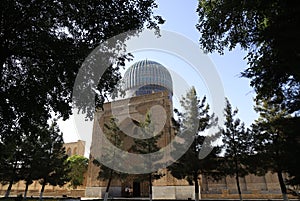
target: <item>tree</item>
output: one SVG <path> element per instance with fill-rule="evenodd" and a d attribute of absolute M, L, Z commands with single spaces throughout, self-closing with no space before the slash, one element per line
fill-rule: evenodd
<path fill-rule="evenodd" d="M 156 169 L 160 166 L 159 160 L 163 159 L 163 155 L 161 154 L 154 156 L 150 155 L 151 153 L 158 152 L 160 149 L 158 142 L 162 135 L 161 133 L 156 134 L 155 131 L 155 125 L 153 121 L 151 119 L 151 113 L 147 111 L 146 115 L 145 120 L 141 122 L 136 122 L 141 130 L 140 129 L 138 135 L 143 136 L 148 138 L 144 139 L 134 138 L 134 143 L 132 147 L 132 149 L 135 153 L 142 154 L 149 154 L 149 160 L 145 160 L 145 164 L 139 164 L 145 166 L 146 168 L 150 170 L 154 168 L 155 169 Z M 149 186 L 149 200 L 152 201 L 152 186 L 153 180 L 157 180 L 163 176 L 158 169 L 157 171 L 151 172 L 145 175 L 139 175 L 139 179 L 142 180 L 147 180 L 148 178 Z"/>
<path fill-rule="evenodd" d="M 63 146 L 64 142 L 62 136 L 56 123 L 55 122 L 49 127 L 51 128 L 41 130 L 39 137 L 39 140 L 35 143 L 37 143 L 39 148 L 36 153 L 39 157 L 39 173 L 38 177 L 42 186 L 40 193 L 40 200 L 42 199 L 45 187 L 48 184 L 55 186 L 60 185 L 58 186 L 62 186 L 69 181 L 68 175 L 70 170 L 67 161 L 68 157 Z"/>
<path fill-rule="evenodd" d="M 70 167 L 70 171 L 68 176 L 70 180 L 70 186 L 75 189 L 79 186 L 83 184 L 84 178 L 84 176 L 87 170 L 88 166 L 88 159 L 83 156 L 78 155 L 74 155 L 70 157 L 67 160 Z"/>
<path fill-rule="evenodd" d="M 121 1 L 117 0 L 101 1 L 88 0 L 84 1 L 48 1 L 42 0 L 38 1 L 32 0 L 28 1 L 20 0 L 16 1 L 4 0 L 0 6 L 0 82 L 1 86 L 0 93 L 0 139 L 12 137 L 7 141 L 14 141 L 11 132 L 15 132 L 19 129 L 26 129 L 31 120 L 42 125 L 46 124 L 54 112 L 60 118 L 67 119 L 71 113 L 72 91 L 76 76 L 84 60 L 92 50 L 107 39 L 130 30 L 136 30 L 129 33 L 113 44 L 109 44 L 107 55 L 105 63 L 99 63 L 103 69 L 107 68 L 103 76 L 94 78 L 95 74 L 90 68 L 87 69 L 84 85 L 89 85 L 90 81 L 100 82 L 92 89 L 87 87 L 86 91 L 97 89 L 97 107 L 101 106 L 107 94 L 113 90 L 114 86 L 120 78 L 119 68 L 123 66 L 129 55 L 117 55 L 119 49 L 127 38 L 141 31 L 144 27 L 157 29 L 159 23 L 164 23 L 160 16 L 153 16 L 153 10 L 156 6 L 154 0 L 148 0 L 144 1 L 132 0 Z M 80 110 L 93 114 L 94 108 L 80 101 L 74 102 Z M 0 163 L 6 161 L 5 156 L 0 154 Z M 114 62 L 108 62 L 110 58 L 114 58 Z M 0 145 L 7 146 L 2 141 Z M 26 118 L 30 120 L 20 121 Z"/>
<path fill-rule="evenodd" d="M 39 154 L 41 148 L 37 142 L 39 141 L 39 134 L 41 127 L 37 125 L 32 124 L 32 125 L 29 132 L 27 132 L 23 140 L 22 145 L 22 150 L 23 156 L 22 161 L 22 165 L 20 173 L 20 177 L 25 181 L 24 199 L 25 201 L 27 197 L 28 187 L 34 182 L 32 181 L 37 180 L 39 179 L 40 163 L 41 155 Z"/>
<path fill-rule="evenodd" d="M 157 16 L 152 16 L 152 11 L 156 6 L 153 0 L 141 1 L 132 0 L 124 1 L 97 1 L 89 0 L 84 2 L 80 1 L 76 2 L 72 1 L 57 1 L 53 2 L 43 1 L 36 2 L 14 1 L 8 1 L 2 2 L 1 9 L 1 33 L 0 39 L 1 43 L 0 56 L 1 94 L 1 116 L 6 114 L 6 109 L 14 114 L 13 109 L 17 112 L 26 112 L 31 115 L 49 115 L 50 110 L 60 114 L 65 120 L 71 112 L 71 94 L 76 75 L 83 61 L 93 49 L 105 40 L 124 32 L 131 30 L 142 29 L 145 23 L 151 28 L 157 28 L 157 22 L 162 23 L 163 20 Z M 120 78 L 118 71 L 118 67 L 110 67 L 99 84 L 101 94 L 103 89 L 110 90 Z M 124 60 L 120 60 L 119 64 L 124 66 Z M 7 114 L 3 119 L 8 118 Z M 102 95 L 99 100 L 103 99 Z M 32 102 L 36 102 L 33 106 Z M 121 45 L 116 43 L 117 46 Z"/>
<path fill-rule="evenodd" d="M 286 149 L 287 167 L 287 171 L 289 175 L 289 178 L 287 178 L 286 183 L 290 186 L 295 186 L 293 187 L 297 189 L 297 185 L 299 188 L 300 182 L 300 173 L 298 164 L 299 164 L 300 146 L 300 137 L 298 134 L 300 131 L 300 118 L 298 115 L 297 117 L 289 118 L 284 118 L 277 121 L 277 125 L 285 125 L 283 126 L 285 127 L 281 126 L 281 127 L 284 132 L 285 133 L 287 138 L 286 143 Z M 299 193 L 295 193 L 298 195 L 299 197 Z M 292 190 L 293 192 L 293 189 L 289 189 Z M 288 128 L 290 129 L 285 129 Z"/>
<path fill-rule="evenodd" d="M 104 133 L 106 137 L 107 137 L 114 146 L 109 148 L 113 149 L 112 150 L 106 151 L 104 152 L 107 153 L 101 160 L 105 160 L 112 161 L 111 164 L 113 166 L 118 163 L 120 163 L 123 161 L 116 161 L 115 158 L 115 149 L 118 148 L 122 149 L 122 141 L 121 137 L 123 133 L 120 129 L 117 124 L 117 119 L 113 117 L 111 117 L 109 123 L 105 123 L 104 126 Z M 109 189 L 111 184 L 112 179 L 123 179 L 128 175 L 125 173 L 119 172 L 111 168 L 107 167 L 103 165 L 96 159 L 94 159 L 93 162 L 96 165 L 100 167 L 100 170 L 97 178 L 103 180 L 108 180 L 108 181 L 105 193 L 104 200 L 107 201 L 109 193 Z"/>
<path fill-rule="evenodd" d="M 297 159 L 300 153 L 299 150 L 299 145 L 297 141 L 292 135 L 295 131 L 294 129 L 298 130 L 300 128 L 294 123 L 295 118 L 291 118 L 286 109 L 282 105 L 276 104 L 272 104 L 267 100 L 262 101 L 257 101 L 257 105 L 255 109 L 260 115 L 253 125 L 253 130 L 255 138 L 255 147 L 256 157 L 258 162 L 256 162 L 258 167 L 266 172 L 269 171 L 275 172 L 277 174 L 282 194 L 284 200 L 288 200 L 287 193 L 286 182 L 282 174 L 291 172 L 291 177 L 290 184 L 293 184 L 294 180 L 299 178 L 299 175 L 293 176 L 296 171 L 295 170 L 299 161 Z M 286 130 L 287 125 L 289 126 L 290 130 Z M 288 139 L 290 138 L 294 140 Z"/>
<path fill-rule="evenodd" d="M 5 155 L 6 160 L 1 162 L 1 183 L 9 183 L 5 196 L 8 197 L 13 183 L 24 180 L 26 185 L 25 187 L 24 200 L 26 197 L 28 186 L 35 180 L 41 179 L 44 181 L 46 177 L 48 182 L 41 182 L 45 185 L 48 183 L 52 185 L 63 185 L 67 180 L 68 168 L 65 160 L 67 156 L 64 151 L 63 144 L 62 134 L 60 133 L 56 122 L 53 122 L 50 127 L 49 124 L 43 125 L 33 122 L 32 121 L 27 130 L 18 130 L 18 132 L 13 131 L 11 136 L 6 139 L 7 135 L 3 138 L 2 138 L 5 148 L 1 154 Z M 13 141 L 9 140 L 16 139 Z M 44 189 L 43 185 L 42 191 Z"/>
<path fill-rule="evenodd" d="M 21 180 L 20 171 L 22 164 L 22 157 L 23 157 L 21 145 L 22 143 L 22 136 L 23 138 L 22 132 L 18 129 L 14 129 L 10 132 L 8 132 L 5 136 L 1 136 L 1 147 L 2 147 L 0 167 L 1 172 L 0 175 L 1 183 L 4 184 L 8 184 L 8 187 L 5 194 L 5 197 L 8 197 L 10 193 L 13 184 Z"/>
<path fill-rule="evenodd" d="M 199 21 L 197 27 L 201 34 L 200 42 L 201 46 L 208 52 L 217 51 L 222 54 L 225 48 L 234 49 L 238 44 L 243 49 L 249 51 L 247 56 L 249 68 L 241 74 L 251 80 L 251 84 L 255 89 L 259 98 L 269 99 L 273 97 L 279 103 L 284 103 L 291 112 L 300 110 L 300 95 L 299 91 L 300 83 L 300 72 L 299 68 L 300 62 L 299 58 L 300 48 L 300 41 L 298 37 L 300 33 L 296 28 L 300 21 L 300 2 L 291 0 L 278 0 L 266 2 L 262 0 L 250 1 L 243 1 L 235 0 L 231 1 L 225 0 L 221 1 L 199 0 L 199 5 L 197 11 L 199 15 Z"/>
<path fill-rule="evenodd" d="M 252 140 L 250 132 L 240 120 L 239 118 L 235 117 L 239 111 L 237 109 L 233 110 L 231 105 L 226 98 L 225 119 L 224 128 L 222 131 L 222 140 L 223 144 L 222 146 L 224 153 L 223 161 L 220 166 L 220 171 L 229 176 L 235 177 L 238 192 L 240 200 L 242 201 L 242 194 L 239 182 L 239 177 L 242 177 L 248 174 L 249 172 L 247 169 L 247 159 L 253 152 Z"/>
<path fill-rule="evenodd" d="M 232 0 L 234 1 L 220 0 L 213 1 L 207 0 L 199 0 L 199 6 L 197 11 L 199 15 L 199 21 L 197 27 L 201 34 L 200 45 L 208 52 L 217 51 L 222 54 L 225 48 L 233 49 L 239 44 L 243 50 L 248 51 L 247 58 L 249 66 L 241 75 L 251 79 L 251 86 L 253 86 L 256 92 L 258 100 L 270 100 L 269 104 L 282 104 L 295 120 L 289 119 L 289 122 L 298 122 L 294 125 L 300 124 L 299 118 L 293 115 L 297 114 L 299 117 L 300 103 L 300 61 L 299 57 L 300 51 L 300 42 L 299 38 L 300 32 L 297 28 L 300 21 L 300 1 L 286 0 L 265 1 L 261 0 L 251 1 L 244 1 Z M 295 133 L 290 133 L 292 137 L 286 138 L 296 146 L 300 146 L 299 133 L 294 129 Z M 295 181 L 299 181 L 300 169 L 293 168 L 295 177 Z M 286 124 L 281 124 L 286 130 L 291 130 Z M 284 121 L 280 121 L 277 123 L 284 123 Z"/>
<path fill-rule="evenodd" d="M 33 107 L 31 103 L 35 101 L 35 110 L 42 111 L 51 109 L 55 112 L 60 113 L 66 119 L 70 113 L 70 94 L 72 90 L 76 74 L 83 61 L 92 50 L 105 40 L 124 32 L 131 30 L 141 30 L 145 24 L 150 28 L 158 28 L 156 24 L 164 21 L 158 16 L 152 16 L 152 11 L 156 6 L 153 0 L 141 1 L 132 0 L 124 1 L 95 1 L 91 0 L 85 1 L 60 1 L 50 2 L 41 0 L 37 2 L 15 1 L 8 1 L 2 2 L 1 9 L 1 34 L 0 38 L 1 44 L 0 53 L 1 92 L 1 106 L 6 110 L 13 108 L 29 112 Z M 119 74 L 115 72 L 118 69 L 110 68 L 106 78 L 102 80 L 101 87 L 110 89 L 119 78 Z M 119 42 L 113 45 L 120 46 Z M 41 107 L 45 105 L 45 110 Z M 39 89 L 33 86 L 39 86 Z"/>
<path fill-rule="evenodd" d="M 209 114 L 209 106 L 206 102 L 206 98 L 205 97 L 201 100 L 198 99 L 195 88 L 193 87 L 180 102 L 185 112 L 181 113 L 176 110 L 180 119 L 176 122 L 175 122 L 178 128 L 178 132 L 177 136 L 180 137 L 183 132 L 191 138 L 193 138 L 193 142 L 188 149 L 179 160 L 175 161 L 172 165 L 167 168 L 175 178 L 182 179 L 186 179 L 191 185 L 194 184 L 195 188 L 195 200 L 199 201 L 199 175 L 212 173 L 217 167 L 217 157 L 218 149 L 213 149 L 207 157 L 203 159 L 200 159 L 199 156 L 200 151 L 205 147 L 203 143 L 208 143 L 208 146 L 213 146 L 211 143 L 216 139 L 212 136 L 205 136 L 204 132 L 212 126 L 216 125 L 217 120 L 214 116 Z M 174 144 L 175 152 L 177 152 L 182 149 L 189 145 L 185 139 L 183 139 L 182 142 Z M 205 140 L 205 138 L 210 138 L 210 140 Z"/>

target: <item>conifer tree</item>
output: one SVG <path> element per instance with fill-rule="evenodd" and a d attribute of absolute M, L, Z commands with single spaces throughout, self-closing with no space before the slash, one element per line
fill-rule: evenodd
<path fill-rule="evenodd" d="M 122 148 L 123 143 L 121 137 L 122 136 L 122 132 L 118 126 L 117 123 L 117 119 L 113 117 L 111 117 L 109 122 L 108 124 L 104 124 L 104 133 L 106 137 L 114 146 L 110 147 L 113 150 L 105 151 L 106 155 L 102 156 L 102 160 L 107 160 L 112 161 L 111 164 L 113 166 L 118 164 L 115 163 L 121 163 L 121 161 L 116 161 L 115 158 L 115 149 L 118 148 Z M 103 181 L 108 180 L 105 193 L 104 200 L 107 201 L 109 193 L 109 189 L 112 181 L 114 179 L 124 179 L 127 175 L 127 174 L 120 172 L 117 171 L 109 167 L 107 167 L 103 165 L 96 159 L 95 160 L 94 158 L 93 163 L 101 168 L 98 175 L 98 179 L 105 180 Z"/>
<path fill-rule="evenodd" d="M 206 98 L 205 97 L 201 100 L 198 99 L 194 86 L 186 95 L 181 101 L 181 105 L 184 111 L 181 113 L 176 109 L 179 119 L 175 122 L 177 126 L 177 136 L 179 137 L 183 133 L 193 139 L 192 143 L 188 149 L 179 160 L 175 161 L 168 169 L 175 178 L 187 180 L 191 185 L 194 184 L 195 188 L 195 200 L 199 201 L 199 174 L 208 174 L 216 169 L 217 164 L 217 160 L 216 156 L 218 152 L 218 148 L 214 148 L 206 158 L 202 159 L 199 158 L 199 154 L 202 148 L 204 148 L 204 142 L 209 144 L 205 146 L 212 146 L 211 142 L 212 143 L 215 139 L 213 135 L 205 137 L 204 132 L 212 126 L 216 125 L 217 121 L 213 114 L 209 114 L 209 106 L 206 102 Z M 181 143 L 174 144 L 175 150 L 173 151 L 177 152 L 184 149 L 188 146 L 187 141 L 183 139 Z M 208 140 L 205 138 L 211 138 Z"/>
<path fill-rule="evenodd" d="M 222 140 L 223 144 L 222 147 L 224 152 L 224 156 L 220 167 L 220 171 L 226 176 L 227 175 L 235 177 L 238 192 L 240 200 L 243 201 L 239 180 L 239 178 L 244 176 L 248 174 L 249 172 L 247 168 L 247 159 L 253 151 L 251 143 L 252 141 L 250 132 L 241 121 L 240 119 L 236 117 L 237 113 L 238 113 L 238 109 L 233 110 L 230 102 L 226 98 L 225 119 L 224 128 L 222 131 Z"/>
<path fill-rule="evenodd" d="M 38 150 L 40 149 L 38 141 L 39 135 L 39 130 L 42 126 L 32 125 L 31 129 L 30 130 L 26 135 L 23 140 L 22 147 L 23 158 L 22 161 L 23 161 L 21 171 L 22 178 L 25 182 L 25 187 L 23 199 L 25 200 L 27 198 L 27 194 L 29 186 L 30 185 L 32 184 L 34 180 L 40 179 L 39 176 L 39 172 L 41 168 L 40 166 L 39 168 L 41 157 L 40 153 Z"/>
<path fill-rule="evenodd" d="M 4 135 L 0 137 L 1 144 L 0 148 L 2 149 L 0 155 L 1 159 L 0 166 L 0 179 L 2 184 L 8 184 L 8 188 L 7 188 L 5 193 L 5 197 L 9 197 L 11 189 L 14 183 L 15 183 L 21 180 L 20 173 L 20 168 L 22 164 L 22 156 L 23 158 L 22 149 L 22 138 L 24 137 L 22 133 L 24 133 L 18 128 L 11 129 L 13 130 L 7 132 L 5 136 Z"/>
<path fill-rule="evenodd" d="M 62 186 L 69 181 L 68 174 L 70 170 L 67 161 L 68 157 L 63 146 L 64 142 L 62 137 L 62 133 L 60 133 L 57 123 L 53 122 L 49 129 L 42 129 L 39 134 L 39 138 L 37 142 L 38 150 L 37 148 L 36 153 L 39 157 L 38 165 L 39 169 L 39 175 L 40 183 L 42 186 L 40 193 L 40 200 L 42 200 L 43 195 L 45 187 L 48 184 L 55 186 L 60 185 L 58 186 Z"/>
<path fill-rule="evenodd" d="M 145 119 L 143 122 L 137 122 L 139 127 L 141 129 L 139 134 L 141 134 L 148 137 L 149 138 L 145 139 L 134 138 L 134 143 L 132 147 L 132 149 L 135 153 L 142 154 L 149 154 L 149 160 L 146 161 L 145 164 L 140 164 L 143 165 L 148 169 L 157 169 L 154 167 L 159 167 L 160 165 L 159 160 L 163 158 L 162 154 L 157 155 L 153 157 L 151 153 L 157 152 L 161 149 L 158 145 L 158 141 L 161 137 L 161 133 L 157 134 L 155 132 L 155 125 L 151 119 L 151 113 L 147 111 Z M 147 180 L 147 176 L 148 177 L 149 187 L 149 200 L 152 201 L 152 186 L 153 180 L 155 180 L 160 178 L 164 175 L 157 170 L 146 175 L 139 175 L 141 181 L 142 180 Z"/>
<path fill-rule="evenodd" d="M 300 127 L 296 125 L 294 121 L 296 118 L 291 116 L 287 110 L 280 104 L 275 104 L 268 100 L 258 100 L 255 109 L 260 115 L 253 125 L 253 131 L 255 139 L 256 163 L 257 167 L 265 172 L 270 171 L 274 172 L 277 174 L 283 198 L 286 201 L 288 200 L 286 182 L 283 173 L 290 173 L 288 172 L 294 173 L 295 168 L 299 169 L 297 162 L 299 165 L 299 141 L 295 140 L 296 139 L 292 140 L 294 136 L 292 134 Z M 295 177 L 291 174 L 291 183 L 300 177 Z"/>

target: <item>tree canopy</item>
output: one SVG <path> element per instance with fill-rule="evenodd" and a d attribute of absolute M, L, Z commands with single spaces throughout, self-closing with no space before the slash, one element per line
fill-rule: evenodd
<path fill-rule="evenodd" d="M 131 30 L 138 30 L 126 36 L 136 33 L 145 27 L 152 28 L 158 28 L 158 24 L 164 21 L 158 16 L 153 16 L 153 10 L 156 6 L 154 0 L 139 1 L 135 0 L 120 1 L 116 0 L 100 1 L 89 0 L 85 1 L 71 1 L 19 0 L 13 1 L 5 0 L 1 2 L 0 12 L 0 113 L 1 135 L 15 127 L 26 126 L 28 122 L 23 122 L 22 119 L 31 118 L 44 123 L 51 117 L 50 113 L 53 112 L 67 120 L 71 112 L 71 103 L 72 91 L 76 76 L 84 60 L 92 50 L 102 42 L 118 34 Z M 112 63 L 99 83 L 99 98 L 100 106 L 106 93 L 111 90 L 120 78 L 118 70 L 120 66 L 124 66 L 125 55 L 113 68 Z M 119 47 L 125 41 L 119 41 L 110 47 Z"/>
<path fill-rule="evenodd" d="M 300 32 L 297 28 L 300 23 L 300 2 L 292 0 L 278 0 L 270 1 L 256 0 L 252 1 L 228 0 L 199 0 L 199 5 L 197 11 L 199 15 L 199 21 L 197 27 L 201 34 L 200 43 L 201 47 L 208 52 L 217 51 L 223 54 L 224 48 L 234 49 L 238 44 L 242 48 L 248 51 L 247 59 L 248 59 L 249 68 L 242 73 L 242 75 L 251 79 L 251 84 L 257 92 L 258 98 L 272 98 L 278 102 L 286 104 L 291 113 L 300 110 L 300 72 L 299 68 L 300 62 L 300 42 L 299 38 Z"/>

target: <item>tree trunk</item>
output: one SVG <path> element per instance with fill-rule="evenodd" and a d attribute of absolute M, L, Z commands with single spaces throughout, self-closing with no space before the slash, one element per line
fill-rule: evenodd
<path fill-rule="evenodd" d="M 26 200 L 27 196 L 28 189 L 29 185 L 29 182 L 26 182 L 26 184 L 24 194 L 24 198 L 22 199 Z"/>
<path fill-rule="evenodd" d="M 149 177 L 149 200 L 152 201 L 152 175 L 150 172 Z"/>
<path fill-rule="evenodd" d="M 235 161 L 235 168 L 236 172 L 235 176 L 237 187 L 238 192 L 240 201 L 243 201 L 241 190 L 239 180 L 239 171 L 238 162 L 236 158 Z"/>
<path fill-rule="evenodd" d="M 243 201 L 242 195 L 240 187 L 239 179 L 238 172 L 236 172 L 236 176 L 235 179 L 236 177 L 236 182 L 239 196 L 240 201 Z"/>
<path fill-rule="evenodd" d="M 8 198 L 10 194 L 13 183 L 13 179 L 11 179 L 9 183 L 9 185 L 7 189 L 5 194 L 5 198 Z"/>
<path fill-rule="evenodd" d="M 12 186 L 13 185 L 16 172 L 16 169 L 17 161 L 15 160 L 13 168 L 12 177 L 9 183 L 9 185 L 5 194 L 5 198 L 8 198 L 10 194 Z"/>
<path fill-rule="evenodd" d="M 199 201 L 199 186 L 198 179 L 198 175 L 196 172 L 194 175 L 195 190 L 195 201 Z"/>
<path fill-rule="evenodd" d="M 278 173 L 277 174 L 279 182 L 280 185 L 283 198 L 284 201 L 288 201 L 287 192 L 287 191 L 284 181 L 282 174 L 282 171 L 280 170 L 276 172 Z"/>
<path fill-rule="evenodd" d="M 106 189 L 104 199 L 104 201 L 107 201 L 108 199 L 109 189 L 111 184 L 113 171 L 112 169 L 110 172 L 110 175 Z"/>
<path fill-rule="evenodd" d="M 41 201 L 43 197 L 44 190 L 45 188 L 46 182 L 44 181 L 42 185 L 42 187 L 40 193 L 39 200 Z"/>

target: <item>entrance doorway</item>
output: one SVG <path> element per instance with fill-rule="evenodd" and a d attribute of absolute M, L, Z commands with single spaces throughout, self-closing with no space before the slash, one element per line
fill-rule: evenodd
<path fill-rule="evenodd" d="M 140 182 L 133 182 L 133 192 L 132 196 L 135 197 L 140 197 L 141 195 Z"/>

